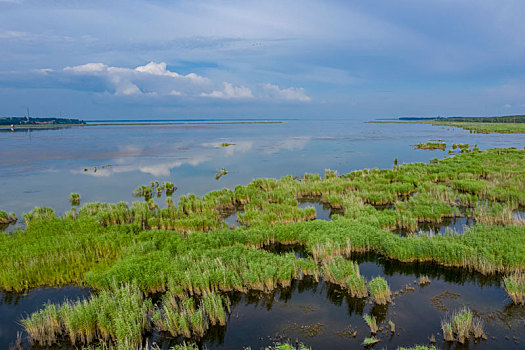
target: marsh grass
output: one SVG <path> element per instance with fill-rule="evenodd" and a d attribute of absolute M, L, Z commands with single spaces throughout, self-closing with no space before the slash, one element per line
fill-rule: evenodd
<path fill-rule="evenodd" d="M 391 291 L 389 286 L 386 280 L 379 276 L 372 279 L 369 283 L 369 288 L 371 293 L 374 297 L 375 302 L 378 304 L 388 304 L 391 300 Z"/>
<path fill-rule="evenodd" d="M 415 149 L 428 150 L 434 150 L 439 149 L 444 151 L 447 146 L 446 143 L 438 142 L 427 142 L 425 143 L 419 143 L 414 147 Z"/>
<path fill-rule="evenodd" d="M 89 344 L 97 338 L 124 347 L 139 347 L 142 343 L 142 334 L 149 328 L 148 315 L 152 307 L 151 299 L 144 299 L 142 292 L 132 285 L 124 285 L 119 287 L 115 286 L 111 291 L 103 291 L 87 300 L 73 302 L 69 301 L 61 305 L 48 304 L 44 309 L 30 315 L 21 321 L 22 325 L 33 341 L 43 346 L 49 346 L 61 340 L 61 336 L 67 336 L 72 344 Z"/>
<path fill-rule="evenodd" d="M 371 334 L 375 335 L 378 331 L 379 328 L 378 327 L 377 322 L 375 316 L 369 315 L 370 314 L 367 314 L 363 315 L 363 318 L 369 327 L 370 329 Z"/>
<path fill-rule="evenodd" d="M 0 224 L 6 224 L 6 225 L 10 224 L 15 223 L 18 219 L 15 214 L 16 213 L 12 213 L 8 214 L 7 212 L 0 210 Z"/>
<path fill-rule="evenodd" d="M 319 265 L 337 256 L 349 257 L 354 252 L 373 252 L 385 257 L 407 262 L 430 261 L 446 266 L 461 267 L 485 273 L 522 271 L 525 267 L 525 227 L 505 224 L 474 225 L 463 234 L 431 237 L 399 237 L 388 231 L 401 227 L 417 228 L 420 221 L 438 223 L 445 218 L 459 215 L 458 203 L 468 204 L 472 210 L 478 203 L 495 202 L 489 206 L 496 209 L 498 203 L 510 203 L 509 208 L 525 203 L 525 191 L 523 187 L 525 150 L 509 149 L 497 149 L 468 153 L 445 159 L 436 164 L 404 164 L 392 169 L 367 169 L 339 175 L 333 171 L 325 172 L 324 178 L 317 174 L 305 174 L 300 177 L 287 176 L 280 179 L 257 179 L 245 186 L 210 192 L 204 196 L 185 195 L 167 208 L 159 208 L 155 202 L 115 203 L 86 203 L 77 211 L 58 218 L 52 209 L 38 207 L 23 216 L 28 226 L 24 231 L 0 236 L 0 284 L 2 288 L 20 290 L 37 286 L 87 282 L 91 287 L 106 288 L 114 278 L 119 282 L 137 281 L 144 291 L 165 291 L 170 280 L 176 280 L 189 293 L 251 289 L 270 290 L 276 286 L 289 284 L 293 278 L 320 273 Z M 311 257 L 300 262 L 293 256 L 260 255 L 255 251 L 270 243 L 301 244 Z M 330 206 L 341 207 L 342 215 L 334 215 L 329 223 L 314 219 L 315 209 L 303 210 L 296 207 L 300 198 L 317 198 Z M 238 208 L 246 210 L 242 215 L 243 226 L 230 230 L 223 221 L 221 212 Z M 390 203 L 388 209 L 377 209 L 371 203 Z M 344 283 L 362 286 L 361 277 Z M 499 215 L 496 210 L 485 211 L 488 218 Z M 254 262 L 245 262 L 246 257 L 254 258 Z M 155 182 L 147 188 L 162 186 Z"/>
<path fill-rule="evenodd" d="M 80 194 L 76 193 L 71 193 L 69 199 L 72 205 L 79 205 L 81 199 Z"/>
<path fill-rule="evenodd" d="M 374 337 L 368 337 L 364 339 L 362 344 L 366 347 L 369 347 L 380 342 L 380 340 Z"/>
<path fill-rule="evenodd" d="M 508 276 L 504 277 L 503 282 L 504 280 L 504 286 L 505 290 L 515 304 L 525 305 L 525 272 L 517 272 Z"/>
<path fill-rule="evenodd" d="M 396 329 L 395 324 L 393 321 L 389 320 L 388 323 L 389 324 L 391 333 L 394 334 Z"/>
<path fill-rule="evenodd" d="M 471 310 L 465 307 L 454 312 L 449 320 L 443 320 L 441 324 L 444 339 L 450 342 L 457 341 L 462 344 L 469 341 L 470 337 L 474 337 L 475 339 L 486 338 L 484 331 L 484 324 L 482 320 L 474 316 Z"/>
<path fill-rule="evenodd" d="M 227 312 L 229 312 L 229 300 L 213 292 L 205 294 L 201 297 L 199 305 L 194 298 L 181 299 L 170 291 L 163 296 L 162 303 L 153 314 L 152 319 L 153 324 L 160 330 L 169 332 L 173 336 L 183 336 L 187 338 L 194 337 L 202 337 L 210 325 L 219 325 L 223 326 L 226 324 Z"/>
<path fill-rule="evenodd" d="M 322 275 L 325 280 L 338 285 L 344 288 L 349 292 L 351 296 L 360 298 L 367 297 L 368 295 L 364 277 L 360 275 L 358 264 L 352 261 L 343 258 L 339 256 L 324 262 L 322 265 Z"/>

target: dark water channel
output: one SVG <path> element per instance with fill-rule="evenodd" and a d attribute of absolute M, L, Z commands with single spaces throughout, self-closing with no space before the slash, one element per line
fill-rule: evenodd
<path fill-rule="evenodd" d="M 196 340 L 200 346 L 210 349 L 241 349 L 250 345 L 252 349 L 258 349 L 276 342 L 301 342 L 316 349 L 337 349 L 361 348 L 363 339 L 371 334 L 362 317 L 363 314 L 371 314 L 376 317 L 382 330 L 375 336 L 382 341 L 375 348 L 395 349 L 399 346 L 419 344 L 430 344 L 429 339 L 433 334 L 440 349 L 519 349 L 525 347 L 525 308 L 513 305 L 503 289 L 498 275 L 489 277 L 459 269 L 439 267 L 431 264 L 407 264 L 394 262 L 371 254 L 352 256 L 359 264 L 361 273 L 368 281 L 376 276 L 383 276 L 388 282 L 393 292 L 401 292 L 386 306 L 375 305 L 371 298 L 361 299 L 351 298 L 339 287 L 322 281 L 316 282 L 311 278 L 293 282 L 289 288 L 283 288 L 270 293 L 253 292 L 245 294 L 236 293 L 229 296 L 232 302 L 231 314 L 225 327 L 214 327 L 208 331 L 204 338 Z M 22 330 L 17 321 L 27 313 L 38 310 L 47 301 L 60 302 L 67 298 L 72 299 L 87 297 L 89 290 L 73 287 L 60 289 L 36 289 L 24 295 L 12 293 L 0 293 L 0 348 L 5 348 L 16 341 L 17 333 Z M 485 329 L 488 339 L 463 345 L 444 342 L 441 333 L 440 322 L 447 314 L 466 306 L 485 321 Z M 164 350 L 184 340 L 156 332 L 148 337 L 149 344 L 156 343 Z M 275 253 L 295 251 L 298 258 L 307 257 L 307 252 L 292 246 L 273 245 L 265 248 Z M 416 282 L 420 276 L 429 276 L 431 283 L 422 287 Z M 388 325 L 389 320 L 396 324 L 396 334 L 391 334 Z M 66 344 L 58 348 L 72 348 Z M 25 348 L 30 347 L 25 339 Z"/>

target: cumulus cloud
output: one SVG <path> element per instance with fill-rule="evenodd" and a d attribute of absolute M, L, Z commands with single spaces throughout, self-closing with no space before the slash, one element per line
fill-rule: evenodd
<path fill-rule="evenodd" d="M 268 97 L 275 99 L 288 101 L 309 102 L 311 99 L 306 93 L 303 88 L 297 88 L 293 87 L 287 88 L 281 88 L 277 85 L 269 84 L 271 83 L 262 84 L 263 91 L 267 94 Z"/>
<path fill-rule="evenodd" d="M 223 82 L 223 90 L 215 90 L 210 93 L 202 93 L 201 96 L 208 97 L 224 99 L 250 98 L 254 97 L 251 90 L 247 87 L 243 86 L 237 87 L 232 85 L 231 83 Z"/>
<path fill-rule="evenodd" d="M 98 77 L 107 83 L 108 89 L 116 95 L 124 96 L 131 95 L 143 95 L 156 96 L 160 95 L 169 96 L 182 96 L 181 90 L 197 93 L 210 88 L 212 85 L 209 79 L 193 73 L 185 75 L 169 70 L 165 62 L 149 62 L 148 64 L 134 68 L 130 68 L 109 66 L 103 63 L 89 63 L 81 65 L 64 67 L 63 72 L 66 74 L 90 76 Z"/>
<path fill-rule="evenodd" d="M 303 88 L 290 87 L 284 88 L 271 84 L 255 84 L 253 88 L 247 85 L 241 84 L 235 85 L 229 81 L 215 82 L 210 78 L 193 73 L 183 74 L 169 69 L 165 62 L 152 62 L 132 68 L 113 66 L 100 62 L 92 62 L 84 64 L 55 69 L 47 68 L 34 70 L 33 74 L 46 77 L 46 84 L 65 85 L 79 90 L 90 89 L 96 93 L 108 94 L 115 96 L 140 96 L 142 101 L 148 101 L 144 98 L 151 97 L 169 99 L 176 101 L 183 101 L 221 100 L 238 101 L 249 100 L 280 103 L 287 102 L 307 102 L 311 100 Z"/>

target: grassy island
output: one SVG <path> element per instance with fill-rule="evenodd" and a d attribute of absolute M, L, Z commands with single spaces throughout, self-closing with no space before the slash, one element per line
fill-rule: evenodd
<path fill-rule="evenodd" d="M 481 117 L 466 117 L 430 118 L 400 118 L 399 120 L 379 121 L 373 121 L 369 123 L 402 123 L 425 124 L 430 124 L 435 126 L 450 127 L 455 127 L 462 128 L 471 132 L 479 133 L 483 134 L 496 133 L 504 134 L 511 133 L 521 134 L 525 133 L 525 115 L 517 115 L 515 116 Z"/>
<path fill-rule="evenodd" d="M 186 337 L 201 336 L 210 325 L 223 324 L 229 309 L 228 292 L 270 291 L 307 276 L 324 279 L 340 286 L 355 298 L 373 298 L 377 304 L 388 304 L 391 293 L 388 284 L 379 276 L 368 282 L 360 275 L 358 265 L 349 260 L 354 252 L 370 252 L 403 262 L 423 261 L 474 270 L 484 274 L 503 274 L 508 293 L 516 303 L 523 303 L 523 272 L 525 268 L 525 226 L 514 220 L 513 213 L 525 205 L 525 150 L 510 148 L 465 153 L 430 164 L 420 163 L 397 165 L 392 169 L 366 169 L 340 175 L 328 169 L 324 175 L 309 174 L 299 177 L 286 176 L 280 179 L 260 178 L 245 186 L 211 192 L 202 197 L 188 194 L 162 208 L 151 199 L 146 202 L 108 204 L 104 203 L 87 203 L 59 218 L 51 208 L 39 207 L 23 215 L 27 229 L 0 236 L 0 288 L 17 291 L 35 287 L 74 284 L 88 285 L 98 291 L 90 300 L 49 306 L 23 320 L 24 326 L 35 342 L 48 346 L 67 336 L 73 344 L 89 344 L 96 340 L 123 347 L 137 347 L 146 331 L 155 328 Z M 440 224 L 445 218 L 468 216 L 477 223 L 460 235 L 450 231 L 445 235 L 413 234 L 425 223 Z M 302 245 L 308 254 L 307 258 L 297 258 L 294 253 L 274 254 L 262 248 L 273 243 Z M 302 209 L 298 207 L 300 201 L 321 202 L 336 212 L 331 221 L 316 220 L 314 207 Z M 236 211 L 242 226 L 230 229 L 223 218 Z M 152 303 L 152 295 L 163 295 L 160 303 Z"/>

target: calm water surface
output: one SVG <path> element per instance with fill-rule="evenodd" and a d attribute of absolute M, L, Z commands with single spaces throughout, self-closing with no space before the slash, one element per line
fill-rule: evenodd
<path fill-rule="evenodd" d="M 525 147 L 525 135 L 473 134 L 460 129 L 411 124 L 366 124 L 360 121 L 323 119 L 319 120 L 289 120 L 281 124 L 260 124 L 113 126 L 90 126 L 61 129 L 20 132 L 0 131 L 0 186 L 2 190 L 0 210 L 16 213 L 19 217 L 36 206 L 50 206 L 60 213 L 71 209 L 68 199 L 71 192 L 79 192 L 83 203 L 95 201 L 112 202 L 137 200 L 132 194 L 135 188 L 154 180 L 174 182 L 178 189 L 174 197 L 191 192 L 202 195 L 208 191 L 248 183 L 256 177 L 281 177 L 289 174 L 324 173 L 324 169 L 334 169 L 341 173 L 364 168 L 391 167 L 396 156 L 402 162 L 427 161 L 432 158 L 447 156 L 445 151 L 414 150 L 410 145 L 434 139 L 442 139 L 448 143 L 465 143 L 476 144 L 483 149 L 495 147 Z M 231 173 L 215 181 L 215 172 L 223 167 Z M 221 146 L 222 142 L 234 143 L 226 148 Z"/>

